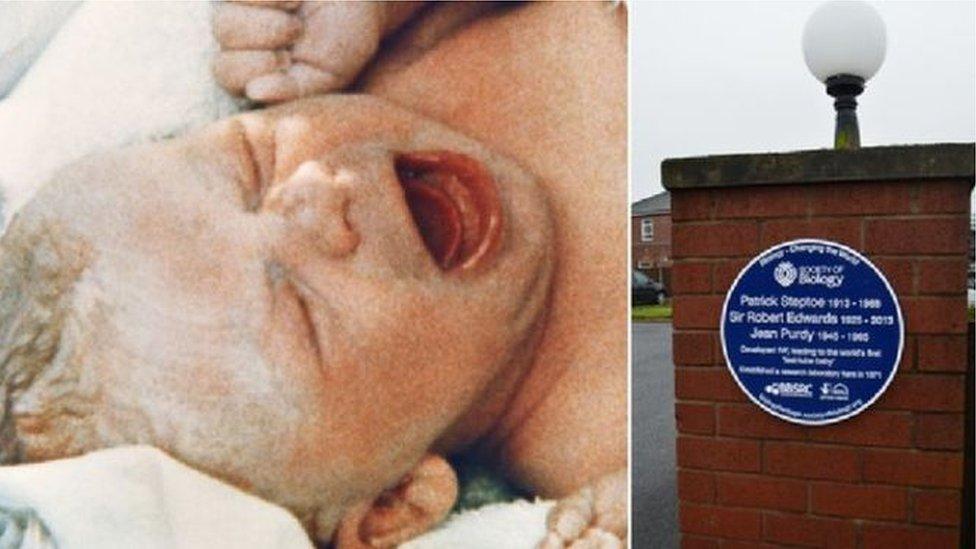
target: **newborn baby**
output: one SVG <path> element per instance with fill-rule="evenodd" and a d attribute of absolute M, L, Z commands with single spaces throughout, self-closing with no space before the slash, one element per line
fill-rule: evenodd
<path fill-rule="evenodd" d="M 373 98 L 335 96 L 234 118 L 185 138 L 94 158 L 67 168 L 15 218 L 4 239 L 2 253 L 6 373 L 12 404 L 6 427 L 16 434 L 4 450 L 6 460 L 39 461 L 125 443 L 152 443 L 192 465 L 292 509 L 322 539 L 328 539 L 344 510 L 396 484 L 431 448 L 477 437 L 498 418 L 467 410 L 481 398 L 508 400 L 529 362 L 548 289 L 552 238 L 548 208 L 537 184 L 524 171 L 449 130 Z"/>
<path fill-rule="evenodd" d="M 423 531 L 447 513 L 457 488 L 440 455 L 464 450 L 481 452 L 534 494 L 566 498 L 554 514 L 548 544 L 623 537 L 626 520 L 626 319 L 625 34 L 620 14 L 599 5 L 524 5 L 432 39 L 428 27 L 418 23 L 362 79 L 366 96 L 324 97 L 232 118 L 183 138 L 90 158 L 65 169 L 15 218 L 0 247 L 0 329 L 4 335 L 3 377 L 8 412 L 4 414 L 3 458 L 7 461 L 42 461 L 125 443 L 151 443 L 195 467 L 291 509 L 320 541 L 335 537 L 340 545 L 389 546 Z"/>

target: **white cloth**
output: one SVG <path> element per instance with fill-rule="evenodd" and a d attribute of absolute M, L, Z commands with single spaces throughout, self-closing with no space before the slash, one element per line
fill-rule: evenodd
<path fill-rule="evenodd" d="M 18 528 L 25 531 L 24 524 L 33 525 L 33 535 L 13 547 L 34 548 L 56 547 L 60 548 L 179 549 L 227 547 L 244 548 L 313 548 L 312 544 L 298 521 L 284 509 L 243 492 L 180 463 L 160 450 L 145 446 L 129 446 L 94 452 L 81 457 L 31 464 L 0 467 L 0 522 L 5 528 L 0 540 L 15 539 Z M 45 530 L 57 545 L 29 545 L 27 539 L 43 540 Z"/>
<path fill-rule="evenodd" d="M 0 98 L 4 97 L 14 86 L 22 75 L 40 54 L 57 31 L 80 3 L 76 1 L 44 2 L 9 1 L 0 3 Z"/>
<path fill-rule="evenodd" d="M 114 149 L 127 144 L 173 136 L 239 111 L 239 105 L 215 84 L 209 67 L 216 45 L 211 32 L 212 8 L 210 2 L 85 2 L 77 7 L 8 96 L 0 102 L 0 189 L 3 195 L 4 224 L 60 166 L 95 152 Z M 43 11 L 43 4 L 27 5 Z"/>
<path fill-rule="evenodd" d="M 429 533 L 400 546 L 400 549 L 451 549 L 455 548 L 474 549 L 534 549 L 546 534 L 546 516 L 555 503 L 551 501 L 537 501 L 533 503 L 523 500 L 513 502 L 493 504 L 453 515 L 443 524 Z"/>
<path fill-rule="evenodd" d="M 240 549 L 312 549 L 312 544 L 297 520 L 288 511 L 194 470 L 157 449 L 147 446 L 128 446 L 93 452 L 80 457 L 38 463 L 0 467 L 0 549 L 70 549 L 74 548 L 125 549 L 205 549 L 225 547 Z M 523 500 L 505 504 L 494 504 L 451 516 L 445 523 L 429 533 L 403 545 L 401 549 L 532 549 L 545 533 L 545 518 L 554 503 L 543 501 L 532 503 Z"/>

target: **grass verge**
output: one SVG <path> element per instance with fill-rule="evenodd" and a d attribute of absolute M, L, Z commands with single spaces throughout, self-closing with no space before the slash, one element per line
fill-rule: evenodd
<path fill-rule="evenodd" d="M 672 317 L 672 307 L 669 305 L 640 305 L 632 307 L 632 320 L 639 322 L 670 322 Z"/>

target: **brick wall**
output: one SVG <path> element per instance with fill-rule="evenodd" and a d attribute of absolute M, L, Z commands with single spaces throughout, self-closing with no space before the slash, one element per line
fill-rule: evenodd
<path fill-rule="evenodd" d="M 751 547 L 790 545 L 818 547 L 955 547 L 959 544 L 963 480 L 964 415 L 967 391 L 965 379 L 968 363 L 966 289 L 971 176 L 930 180 L 827 182 L 800 184 L 671 188 L 673 224 L 674 357 L 676 402 L 679 521 L 683 548 Z M 721 305 L 735 276 L 751 257 L 777 242 L 804 237 L 822 238 L 842 242 L 864 253 L 885 273 L 898 295 L 906 321 L 905 353 L 893 382 L 877 403 L 855 418 L 831 426 L 803 427 L 773 418 L 748 401 L 725 367 L 718 334 Z"/>

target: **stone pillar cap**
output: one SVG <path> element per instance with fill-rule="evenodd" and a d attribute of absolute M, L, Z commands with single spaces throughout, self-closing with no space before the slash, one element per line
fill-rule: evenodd
<path fill-rule="evenodd" d="M 825 182 L 878 181 L 958 178 L 967 179 L 972 187 L 974 180 L 974 143 L 942 143 L 872 147 L 849 150 L 825 149 L 778 153 L 738 154 L 666 159 L 661 166 L 663 186 L 669 190 L 697 188 L 714 188 L 765 185 L 802 184 Z"/>

